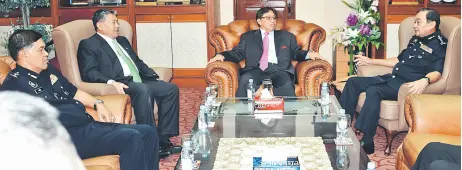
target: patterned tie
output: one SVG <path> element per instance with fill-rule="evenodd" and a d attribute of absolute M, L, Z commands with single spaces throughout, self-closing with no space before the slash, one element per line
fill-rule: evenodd
<path fill-rule="evenodd" d="M 268 57 L 269 41 L 269 32 L 265 32 L 265 35 L 263 39 L 263 51 L 260 61 L 260 68 L 263 72 L 268 66 Z"/>
<path fill-rule="evenodd" d="M 122 58 L 129 68 L 130 73 L 133 77 L 133 81 L 141 83 L 142 81 L 142 80 L 136 67 L 128 57 L 122 50 L 120 47 L 120 46 L 116 39 L 113 40 L 113 44 L 115 47 L 117 52 L 117 56 L 120 58 Z"/>

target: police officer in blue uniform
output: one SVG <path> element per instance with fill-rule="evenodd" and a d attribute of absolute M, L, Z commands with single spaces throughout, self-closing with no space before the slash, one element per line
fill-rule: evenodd
<path fill-rule="evenodd" d="M 416 16 L 413 28 L 416 34 L 410 40 L 407 48 L 401 52 L 397 58 L 383 59 L 372 59 L 362 56 L 356 56 L 355 60 L 359 66 L 364 65 L 377 65 L 393 67 L 392 73 L 384 75 L 372 77 L 355 77 L 349 78 L 347 82 L 340 98 L 340 103 L 347 113 L 353 117 L 358 101 L 359 93 L 366 92 L 366 100 L 356 120 L 355 128 L 365 134 L 360 142 L 367 154 L 374 153 L 374 145 L 373 138 L 376 132 L 376 128 L 379 118 L 381 100 L 397 100 L 398 92 L 401 85 L 405 83 L 409 85 L 411 94 L 418 94 L 423 92 L 428 85 L 439 80 L 443 71 L 444 59 L 446 54 L 447 40 L 439 31 L 440 17 L 439 13 L 432 9 L 424 8 L 419 10 Z"/>
<path fill-rule="evenodd" d="M 115 154 L 120 155 L 120 166 L 122 170 L 155 170 L 159 169 L 159 143 L 157 131 L 154 127 L 147 125 L 127 125 L 114 123 L 115 119 L 102 101 L 78 89 L 72 84 L 58 71 L 53 66 L 49 64 L 47 58 L 48 54 L 45 50 L 45 44 L 40 34 L 34 31 L 28 30 L 18 30 L 11 35 L 8 42 L 8 49 L 12 58 L 17 62 L 17 66 L 8 75 L 0 88 L 0 91 L 10 90 L 11 91 L 19 91 L 43 98 L 49 103 L 58 109 L 60 113 L 59 120 L 65 127 L 69 133 L 79 155 L 82 159 L 105 155 L 111 155 Z M 93 107 L 97 111 L 99 119 L 105 122 L 97 122 L 85 111 L 85 107 Z"/>

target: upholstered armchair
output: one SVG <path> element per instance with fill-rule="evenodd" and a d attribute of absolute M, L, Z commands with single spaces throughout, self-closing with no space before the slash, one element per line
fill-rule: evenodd
<path fill-rule="evenodd" d="M 57 57 L 59 62 L 62 74 L 72 83 L 80 89 L 92 95 L 98 95 L 117 94 L 116 89 L 111 85 L 104 83 L 97 83 L 83 82 L 80 75 L 77 58 L 77 51 L 80 41 L 89 37 L 96 33 L 91 20 L 76 20 L 57 27 L 52 30 L 52 35 L 56 50 Z M 133 32 L 131 26 L 127 21 L 119 19 L 119 35 L 125 37 L 132 43 Z M 159 75 L 159 79 L 169 83 L 172 77 L 172 68 L 154 67 L 150 67 Z M 157 114 L 157 104 L 155 104 L 154 113 L 155 117 Z M 133 115 L 131 123 L 135 123 L 135 118 Z"/>
<path fill-rule="evenodd" d="M 132 109 L 129 96 L 124 94 L 117 94 L 115 95 L 94 96 L 97 98 L 103 100 L 108 109 L 109 109 L 116 118 L 116 122 L 119 123 L 126 124 L 130 123 L 132 115 Z M 87 159 L 83 160 L 84 165 L 89 169 L 96 170 L 120 170 L 119 155 L 106 155 Z M 0 87 L 3 82 L 9 71 L 16 67 L 16 63 L 11 57 L 7 56 L 0 56 Z M 99 121 L 96 111 L 91 108 L 87 107 L 86 110 L 95 120 Z"/>
<path fill-rule="evenodd" d="M 330 81 L 332 76 L 332 67 L 327 61 L 315 60 L 310 61 L 305 61 L 301 62 L 293 61 L 292 62 L 296 70 L 297 83 L 295 86 L 295 94 L 298 96 L 318 96 L 320 93 L 320 84 L 325 81 Z M 206 82 L 218 84 L 219 97 L 234 97 L 238 86 L 239 69 L 245 67 L 245 61 L 242 61 L 238 64 L 227 61 L 219 61 L 208 64 L 205 71 Z M 233 49 L 240 42 L 240 36 L 247 31 L 259 29 L 259 28 L 255 20 L 237 20 L 225 25 L 219 26 L 212 31 L 209 35 L 209 40 L 215 48 L 217 53 Z M 306 23 L 300 20 L 287 20 L 287 23 L 277 22 L 276 30 L 285 30 L 294 34 L 296 37 L 298 45 L 304 50 L 318 51 L 321 44 L 325 41 L 326 35 L 325 30 L 316 24 L 310 23 Z"/>
<path fill-rule="evenodd" d="M 461 81 L 461 72 L 460 63 L 461 51 L 460 47 L 461 43 L 461 32 L 460 19 L 453 17 L 441 17 L 441 22 L 440 29 L 443 35 L 447 37 L 448 41 L 444 67 L 441 79 L 436 82 L 431 84 L 425 89 L 424 94 L 445 94 L 460 95 Z M 387 137 L 387 145 L 385 150 L 385 154 L 390 154 L 392 140 L 401 132 L 407 131 L 410 128 L 406 122 L 404 111 L 404 105 L 406 97 L 409 93 L 409 87 L 404 83 L 400 88 L 398 94 L 398 101 L 381 100 L 379 125 L 385 129 Z M 414 33 L 413 29 L 414 17 L 409 17 L 402 21 L 399 28 L 399 44 L 400 50 L 405 49 Z M 380 66 L 364 66 L 358 68 L 358 76 L 373 76 L 391 73 L 392 69 L 393 68 Z M 356 110 L 359 113 L 365 101 L 365 93 L 362 93 L 359 98 L 358 104 Z"/>
<path fill-rule="evenodd" d="M 460 123 L 461 114 L 460 95 L 434 95 L 423 94 L 419 95 L 409 95 L 406 100 L 405 105 L 405 117 L 410 127 L 409 132 L 401 145 L 397 150 L 396 163 L 396 170 L 407 170 L 411 169 L 422 149 L 430 142 L 438 142 L 456 145 L 461 145 L 461 121 Z"/>

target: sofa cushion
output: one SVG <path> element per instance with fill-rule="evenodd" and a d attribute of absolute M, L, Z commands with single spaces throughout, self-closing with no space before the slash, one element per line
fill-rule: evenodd
<path fill-rule="evenodd" d="M 450 144 L 455 145 L 460 145 L 461 141 L 460 136 L 452 136 L 437 134 L 414 133 L 413 133 L 409 133 L 406 137 L 403 142 L 403 146 L 402 146 L 404 158 L 410 165 L 414 164 L 418 156 L 421 151 L 428 143 L 433 142 L 438 142 Z"/>
<path fill-rule="evenodd" d="M 173 73 L 171 68 L 161 67 L 151 67 L 151 69 L 153 69 L 158 75 L 160 80 L 162 80 L 166 82 L 169 82 L 172 78 Z"/>
<path fill-rule="evenodd" d="M 398 120 L 399 117 L 398 106 L 399 108 L 398 103 L 397 101 L 386 100 L 382 100 L 381 102 L 380 113 L 380 118 L 390 120 Z M 366 96 L 364 92 L 362 93 L 361 93 L 358 100 L 358 104 L 356 110 L 358 112 L 361 110 L 366 98 Z"/>

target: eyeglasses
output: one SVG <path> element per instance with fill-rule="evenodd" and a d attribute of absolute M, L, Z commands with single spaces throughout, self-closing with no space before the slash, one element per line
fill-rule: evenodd
<path fill-rule="evenodd" d="M 263 18 L 267 19 L 271 21 L 273 20 L 277 20 L 277 17 L 260 17 Z"/>

